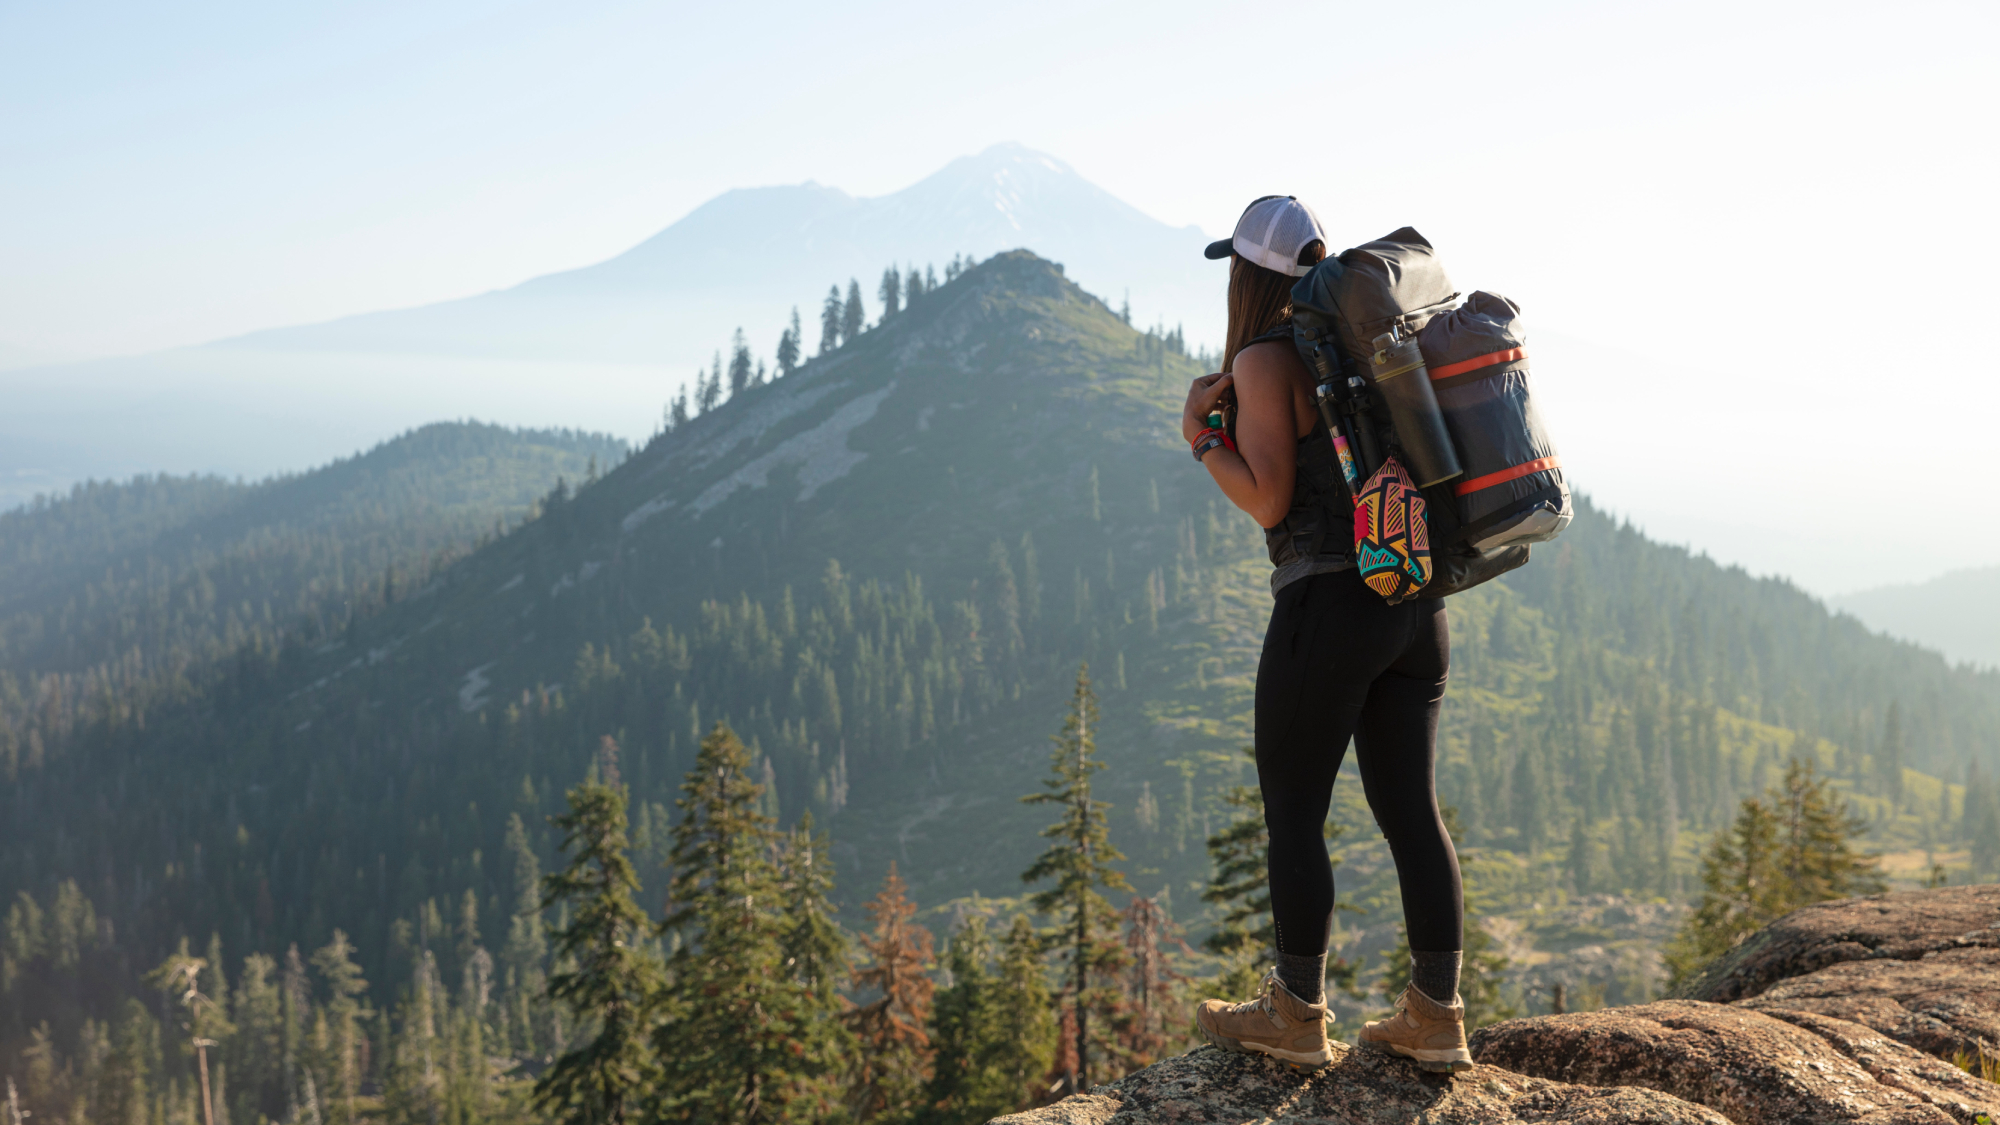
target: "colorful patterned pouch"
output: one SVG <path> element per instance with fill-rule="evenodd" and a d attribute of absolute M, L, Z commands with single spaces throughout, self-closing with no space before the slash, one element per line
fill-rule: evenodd
<path fill-rule="evenodd" d="M 1404 468 L 1394 457 L 1389 457 L 1361 488 L 1355 500 L 1355 558 L 1362 581 L 1393 604 L 1414 596 L 1431 578 L 1433 570 L 1424 497 Z"/>

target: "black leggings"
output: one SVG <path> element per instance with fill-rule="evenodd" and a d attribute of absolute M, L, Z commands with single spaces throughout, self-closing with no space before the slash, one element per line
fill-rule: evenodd
<path fill-rule="evenodd" d="M 1458 858 L 1440 817 L 1434 789 L 1435 741 L 1449 660 L 1446 615 L 1442 600 L 1417 600 L 1391 606 L 1349 570 L 1296 580 L 1279 590 L 1261 656 L 1255 695 L 1255 755 L 1269 836 L 1269 885 L 1279 951 L 1311 957 L 1327 950 L 1336 889 L 1323 835 L 1333 784 L 1352 736 L 1366 799 L 1396 862 L 1410 948 L 1423 952 L 1462 949 L 1463 905 Z"/>

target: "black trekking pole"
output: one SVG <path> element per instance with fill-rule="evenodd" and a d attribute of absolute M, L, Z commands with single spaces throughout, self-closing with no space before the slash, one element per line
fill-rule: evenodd
<path fill-rule="evenodd" d="M 1330 354 L 1327 346 L 1323 344 L 1313 349 L 1312 357 L 1317 376 L 1316 405 L 1335 445 L 1342 474 L 1351 496 L 1358 496 L 1362 485 L 1382 463 L 1375 439 L 1372 426 L 1364 425 L 1361 417 L 1367 410 L 1365 380 L 1343 374 L 1342 364 Z"/>

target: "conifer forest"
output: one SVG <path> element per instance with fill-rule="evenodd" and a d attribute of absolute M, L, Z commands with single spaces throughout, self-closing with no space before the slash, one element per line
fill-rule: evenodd
<path fill-rule="evenodd" d="M 1207 995 L 1247 1000 L 1272 957 L 1260 802 L 1249 758 L 1252 679 L 1271 600 L 1262 534 L 1188 460 L 1177 419 L 1188 382 L 1218 361 L 1073 285 L 1058 265 L 1021 251 L 836 281 L 768 350 L 736 333 L 637 448 L 593 434 L 439 424 L 321 469 L 257 483 L 161 476 L 85 486 L 0 516 L 0 1065 L 13 1118 L 111 1125 L 553 1122 L 974 1122 L 1055 1099 L 1188 1048 L 1191 1006 Z M 1874 633 L 1798 589 L 1650 539 L 1584 498 L 1574 525 L 1520 570 L 1450 599 L 1452 671 L 1440 740 L 1439 790 L 1466 875 L 1469 1022 L 1658 997 L 1763 922 L 1809 902 L 1882 888 L 2000 877 L 2000 677 Z M 1409 972 L 1394 870 L 1349 765 L 1327 827 L 1340 894 L 1329 992 L 1340 1035 L 1385 1012 Z"/>

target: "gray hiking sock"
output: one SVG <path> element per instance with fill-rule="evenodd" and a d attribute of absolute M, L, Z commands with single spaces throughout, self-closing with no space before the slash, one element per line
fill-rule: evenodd
<path fill-rule="evenodd" d="M 1290 954 L 1280 951 L 1276 955 L 1276 973 L 1281 983 L 1295 996 L 1311 1004 L 1324 1003 L 1324 976 L 1326 957 L 1324 952 L 1313 956 Z"/>
<path fill-rule="evenodd" d="M 1411 950 L 1412 973 L 1411 983 L 1427 997 L 1441 1005 L 1449 1006 L 1456 1002 L 1460 976 L 1462 951 L 1431 952 Z"/>

